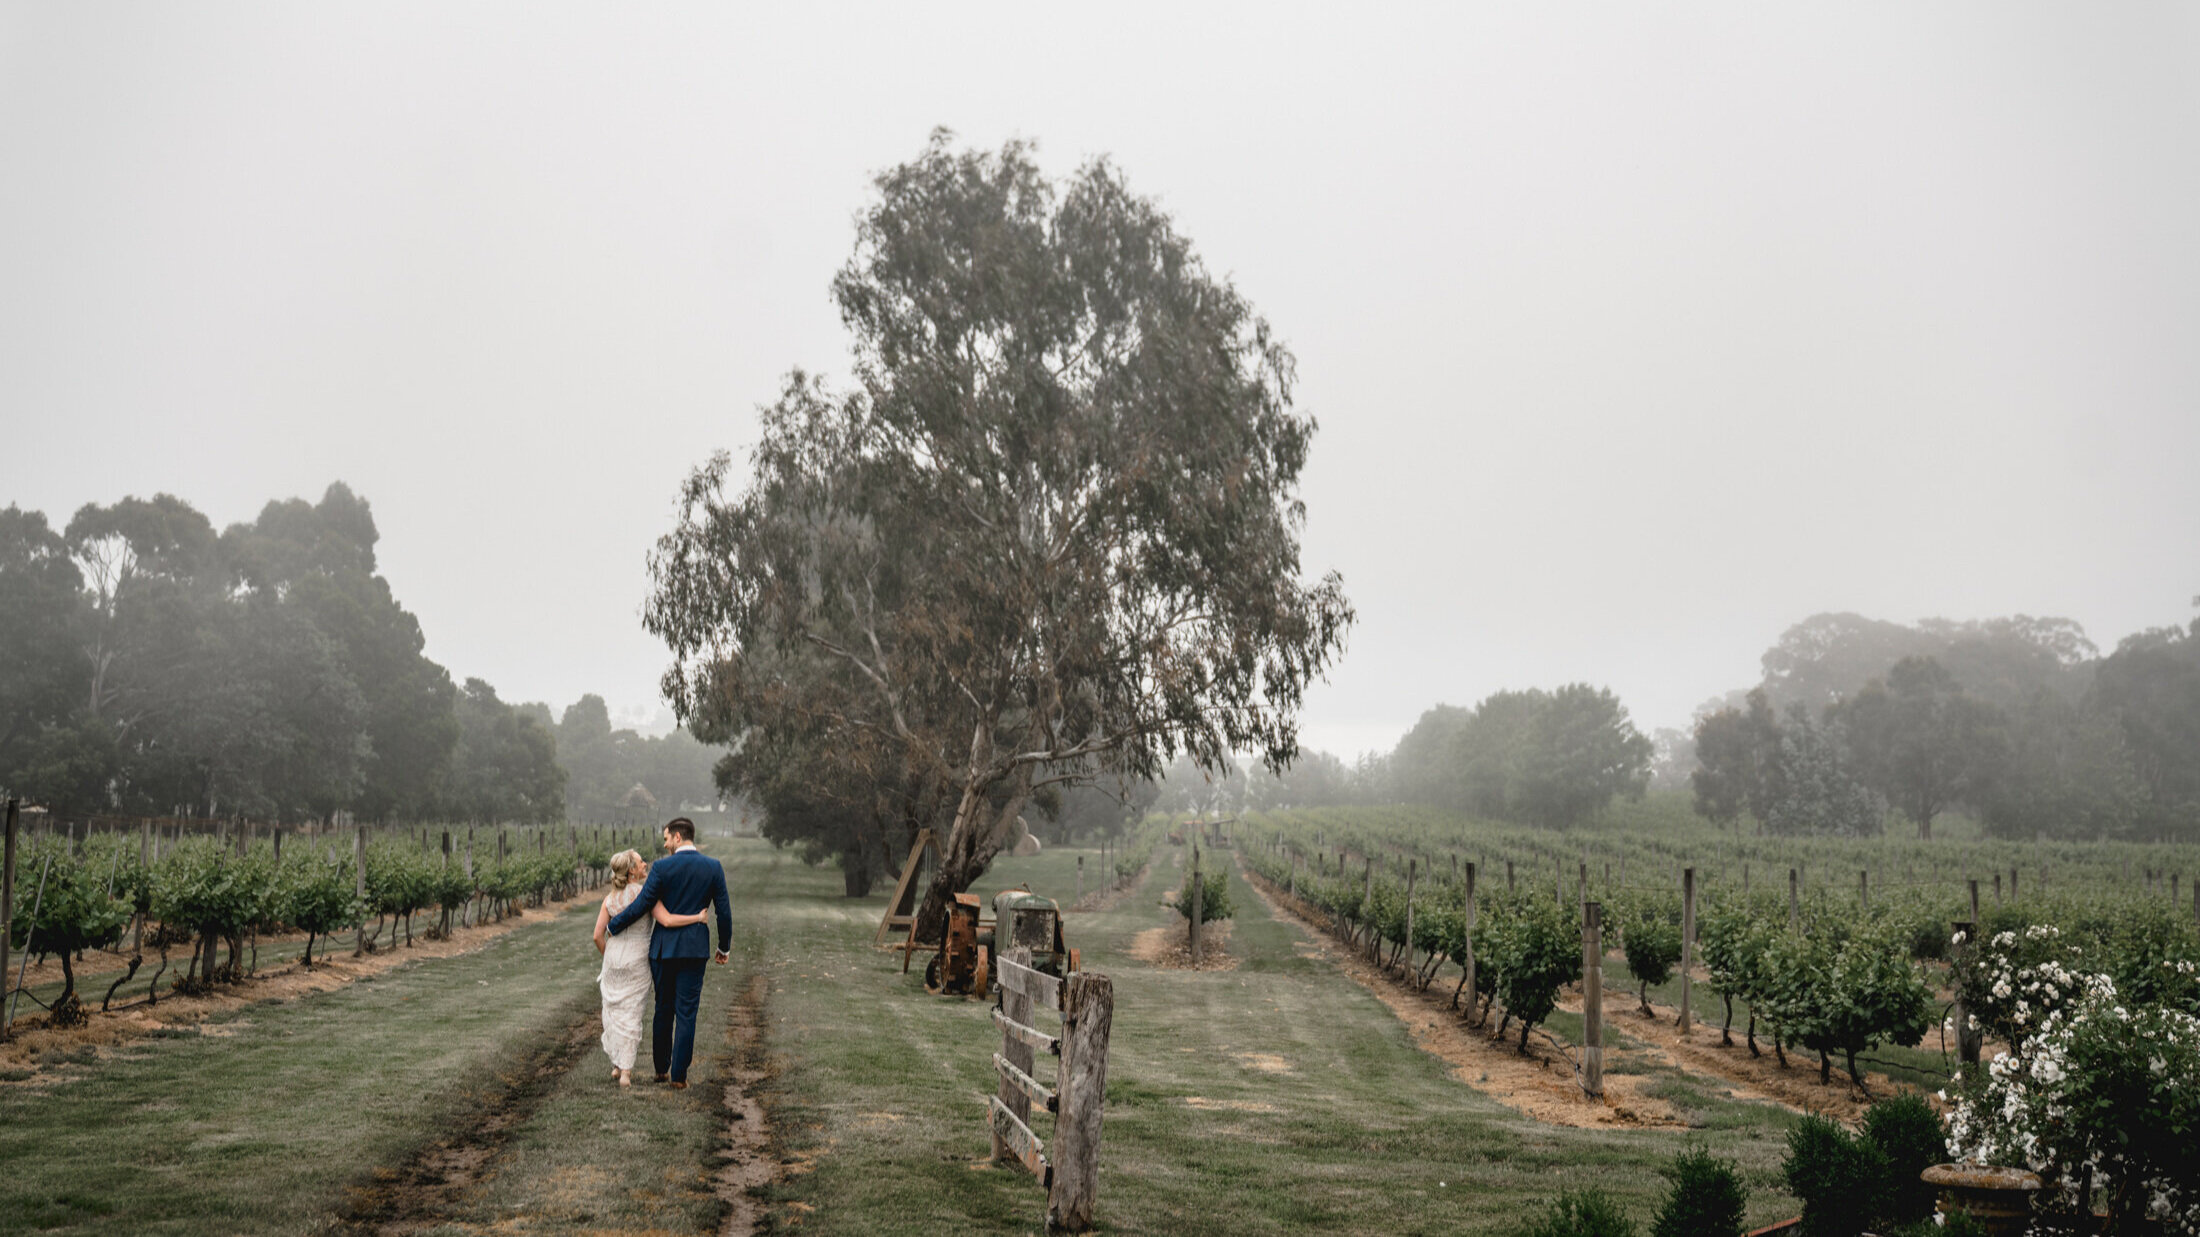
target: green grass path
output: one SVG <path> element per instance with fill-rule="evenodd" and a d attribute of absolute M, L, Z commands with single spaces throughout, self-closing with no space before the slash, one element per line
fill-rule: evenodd
<path fill-rule="evenodd" d="M 1324 962 L 1299 956 L 1296 930 L 1269 918 L 1257 896 L 1233 875 L 1235 971 L 1192 973 L 1151 968 L 1126 954 L 1138 931 L 1175 922 L 1157 901 L 1180 878 L 1166 847 L 1145 887 L 1108 913 L 1070 915 L 1067 930 L 1089 969 L 1109 973 L 1117 991 L 1098 1213 L 1103 1232 L 1153 1235 L 1292 1232 L 1392 1234 L 1500 1232 L 1561 1189 L 1594 1185 L 1615 1194 L 1645 1225 L 1665 1185 L 1657 1173 L 1691 1136 L 1743 1165 L 1756 1225 L 1795 1214 L 1776 1182 L 1789 1115 L 1760 1105 L 1732 1103 L 1677 1072 L 1658 1086 L 1703 1127 L 1693 1132 L 1569 1130 L 1540 1125 L 1451 1079 L 1380 1003 Z M 999 1042 L 982 1003 L 932 997 L 869 942 L 882 899 L 841 899 L 836 874 L 790 868 L 773 890 L 774 934 L 761 961 L 771 978 L 771 1038 L 781 1066 L 766 1095 L 786 1148 L 816 1166 L 771 1188 L 779 1216 L 805 1233 L 1034 1232 L 1040 1227 L 1043 1192 L 1020 1168 L 987 1168 L 983 1102 L 997 1085 L 988 1060 Z M 1034 859 L 1001 861 L 977 887 L 983 893 L 1021 881 L 1067 904 L 1075 877 L 1075 853 L 1050 852 Z"/>
<path fill-rule="evenodd" d="M 586 939 L 593 919 L 576 909 L 529 912 L 535 920 L 467 954 L 409 964 L 322 995 L 252 1005 L 201 1033 L 138 1041 L 84 1076 L 47 1089 L 0 1088 L 0 1233 L 48 1231 L 155 1233 L 293 1233 L 318 1227 L 345 1203 L 344 1187 L 366 1181 L 373 1167 L 398 1163 L 425 1141 L 463 1124 L 484 1099 L 502 1090 L 497 1076 L 593 1008 L 596 958 Z"/>

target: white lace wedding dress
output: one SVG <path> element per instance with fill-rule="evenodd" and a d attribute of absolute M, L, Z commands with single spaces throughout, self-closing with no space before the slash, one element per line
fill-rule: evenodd
<path fill-rule="evenodd" d="M 649 944 L 655 924 L 651 918 L 643 917 L 619 934 L 608 936 L 598 980 L 602 999 L 602 1047 L 618 1069 L 631 1070 L 635 1061 L 653 985 L 649 962 Z M 611 893 L 606 900 L 612 916 L 627 908 L 640 893 L 639 881 Z"/>

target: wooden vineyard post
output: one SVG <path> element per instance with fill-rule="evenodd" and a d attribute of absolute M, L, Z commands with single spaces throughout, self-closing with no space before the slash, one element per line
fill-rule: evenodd
<path fill-rule="evenodd" d="M 1860 908 L 1862 912 L 1868 913 L 1870 904 L 1869 881 L 1869 872 L 1867 868 L 1859 871 L 1859 890 Z"/>
<path fill-rule="evenodd" d="M 1692 983 L 1691 968 L 1694 959 L 1696 870 L 1692 867 L 1684 868 L 1682 876 L 1683 914 L 1680 972 L 1681 989 L 1678 1028 L 1683 1037 L 1688 1034 L 1692 1025 Z"/>
<path fill-rule="evenodd" d="M 366 851 L 366 826 L 354 826 L 355 894 L 355 958 L 364 953 L 363 921 L 365 890 L 364 874 Z"/>
<path fill-rule="evenodd" d="M 1998 870 L 1992 874 L 1994 899 L 1997 906 L 2003 902 L 2003 889 L 2001 876 Z"/>
<path fill-rule="evenodd" d="M 1506 862 L 1507 889 L 1510 893 L 1516 889 L 1515 866 L 1513 860 L 1509 859 Z"/>
<path fill-rule="evenodd" d="M 152 839 L 150 819 L 141 823 L 140 856 L 140 871 L 150 871 Z M 141 911 L 134 916 L 132 955 L 141 954 L 143 930 L 147 913 Z M 0 915 L 0 925 L 8 921 L 5 915 Z M 4 972 L 4 964 L 0 964 L 0 972 Z"/>
<path fill-rule="evenodd" d="M 11 796 L 5 801 L 4 840 L 0 844 L 0 885 L 0 992 L 4 992 L 9 971 L 10 943 L 12 931 L 19 820 L 19 800 Z M 0 1037 L 6 1036 L 6 1027 L 0 1027 Z"/>
<path fill-rule="evenodd" d="M 1407 976 L 1416 974 L 1413 964 L 1413 945 L 1415 922 L 1414 903 L 1417 875 L 1417 859 L 1409 861 L 1407 879 L 1405 937 L 1401 952 Z"/>
<path fill-rule="evenodd" d="M 1371 956 L 1376 953 L 1377 944 L 1372 915 L 1372 858 L 1368 856 L 1365 860 L 1363 894 L 1359 913 L 1360 917 L 1367 925 L 1368 929 L 1367 933 Z"/>
<path fill-rule="evenodd" d="M 1789 929 L 1792 931 L 1798 928 L 1800 923 L 1799 902 L 1799 873 L 1797 868 L 1790 868 L 1789 909 Z"/>
<path fill-rule="evenodd" d="M 1064 1038 L 1059 1080 L 1061 1110 L 1055 1123 L 1056 1153 L 1059 1163 L 1050 1192 L 1046 1218 L 1049 1230 L 1080 1233 L 1092 1229 L 1099 1174 L 1099 1157 L 1113 1000 L 1112 981 L 1102 973 L 1078 972 L 1069 976 L 1063 994 Z"/>
<path fill-rule="evenodd" d="M 1465 864 L 1465 916 L 1466 938 L 1463 989 L 1467 996 L 1470 1017 L 1478 1008 L 1478 1000 L 1476 992 L 1476 959 L 1472 942 L 1472 931 L 1475 926 L 1477 917 L 1476 894 L 1476 880 L 1477 868 L 1474 862 Z"/>
<path fill-rule="evenodd" d="M 1962 998 L 1961 986 L 1957 985 L 1951 1014 L 1956 1024 L 1959 1060 L 1966 1064 L 1975 1065 L 1979 1063 L 1982 1046 L 1982 1035 L 1972 1029 L 1970 1015 Z M 1957 921 L 1952 926 L 1955 934 L 1962 936 L 1962 942 L 1955 946 L 1956 957 L 1952 960 L 1959 962 L 1976 950 L 1977 921 Z"/>
<path fill-rule="evenodd" d="M 1968 880 L 1968 888 L 1971 917 L 1971 922 L 1976 925 L 1980 920 L 1980 889 L 1978 880 L 1974 879 Z"/>
<path fill-rule="evenodd" d="M 1195 969 L 1200 965 L 1202 949 L 1201 921 L 1203 910 L 1203 883 L 1200 850 L 1196 841 L 1192 848 L 1192 870 L 1189 942 L 1192 964 Z"/>
<path fill-rule="evenodd" d="M 442 868 L 447 871 L 450 866 L 452 855 L 452 845 L 449 829 L 444 829 L 441 833 L 441 846 Z"/>
<path fill-rule="evenodd" d="M 1603 1048 L 1601 994 L 1601 903 L 1588 901 L 1583 908 L 1582 928 L 1584 1013 L 1582 1072 L 1582 1088 L 1591 1097 L 1602 1097 Z"/>
<path fill-rule="evenodd" d="M 1587 894 L 1587 887 L 1589 866 L 1585 857 L 1580 863 L 1577 886 L 1577 901 L 1581 907 L 1585 907 L 1588 901 Z"/>
<path fill-rule="evenodd" d="M 1080 855 L 1077 859 L 1076 870 L 1076 891 L 1073 906 L 1082 901 L 1084 890 L 1084 856 Z"/>
<path fill-rule="evenodd" d="M 2009 891 L 2010 901 L 2014 902 L 2018 895 L 2018 881 L 2019 869 L 2013 865 L 2010 870 Z"/>

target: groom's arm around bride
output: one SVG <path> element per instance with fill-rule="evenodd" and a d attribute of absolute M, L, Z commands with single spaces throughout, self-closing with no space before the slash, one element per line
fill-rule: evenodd
<path fill-rule="evenodd" d="M 650 915 L 653 907 L 661 903 L 670 911 L 684 915 L 700 913 L 708 907 L 716 912 L 718 947 L 714 960 L 724 963 L 730 951 L 731 925 L 730 898 L 722 864 L 700 853 L 693 844 L 693 824 L 684 818 L 669 823 L 663 834 L 668 857 L 650 866 L 647 877 L 633 902 L 608 921 L 607 934 L 616 935 L 632 924 Z M 653 957 L 710 957 L 710 930 L 702 921 L 676 928 L 658 927 L 652 938 L 650 952 Z"/>

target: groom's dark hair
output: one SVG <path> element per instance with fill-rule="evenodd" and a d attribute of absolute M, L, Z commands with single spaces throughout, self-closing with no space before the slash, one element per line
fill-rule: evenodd
<path fill-rule="evenodd" d="M 696 831 L 694 823 L 688 817 L 678 817 L 668 822 L 664 829 L 669 832 L 691 843 L 694 841 Z"/>

